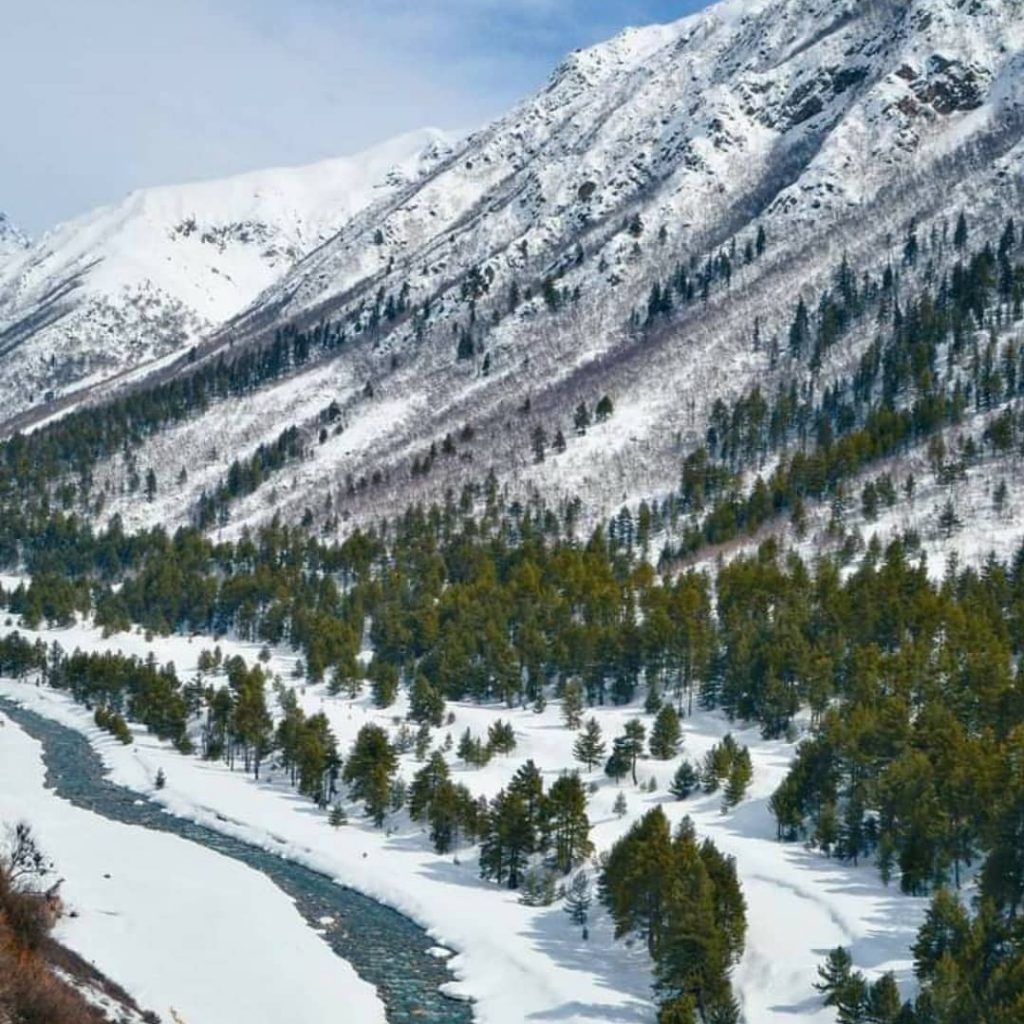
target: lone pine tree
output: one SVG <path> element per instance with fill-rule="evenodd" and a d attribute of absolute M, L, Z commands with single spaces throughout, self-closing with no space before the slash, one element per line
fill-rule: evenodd
<path fill-rule="evenodd" d="M 593 771 L 600 763 L 606 753 L 606 746 L 603 740 L 600 726 L 596 718 L 590 717 L 574 743 L 573 752 L 574 758 L 585 766 L 588 771 Z"/>

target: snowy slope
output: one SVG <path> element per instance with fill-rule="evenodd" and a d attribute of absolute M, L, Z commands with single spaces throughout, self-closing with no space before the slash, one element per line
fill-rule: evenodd
<path fill-rule="evenodd" d="M 30 247 L 0 219 L 0 396 L 6 409 L 15 413 L 43 397 L 43 392 L 69 390 L 86 379 L 118 372 L 191 344 L 205 332 L 230 318 L 370 203 L 414 180 L 448 150 L 449 137 L 438 130 L 424 130 L 397 138 L 360 154 L 302 167 L 266 170 L 217 181 L 137 191 L 115 206 L 103 208 L 54 229 Z"/>
<path fill-rule="evenodd" d="M 726 240 L 745 222 L 765 215 L 779 234 L 820 233 L 825 220 L 867 203 L 896 175 L 921 167 L 983 128 L 989 118 L 1020 99 L 1024 8 L 1018 0 L 995 4 L 965 4 L 952 0 L 917 0 L 911 3 L 841 0 L 730 1 L 671 25 L 628 31 L 610 42 L 571 56 L 556 72 L 547 88 L 468 141 L 463 152 L 391 203 L 373 208 L 283 280 L 277 292 L 287 299 L 284 315 L 329 308 L 332 299 L 394 259 L 391 281 L 407 279 L 416 293 L 451 295 L 445 284 L 476 267 L 495 270 L 494 290 L 521 269 L 541 276 L 559 265 L 577 243 L 584 242 L 583 268 L 566 279 L 591 293 L 613 273 L 592 266 L 598 253 L 625 275 L 637 279 L 671 255 L 700 253 L 711 243 Z M 645 216 L 639 256 L 620 234 L 621 218 L 637 210 Z M 651 244 L 650 235 L 664 225 L 667 251 Z M 380 253 L 367 244 L 370 230 L 385 235 Z"/>
<path fill-rule="evenodd" d="M 234 523 L 263 519 L 276 510 L 295 519 L 326 500 L 350 523 L 481 480 L 490 471 L 522 493 L 535 485 L 550 496 L 578 493 L 597 514 L 674 485 L 681 455 L 702 435 L 712 402 L 733 396 L 756 380 L 771 388 L 792 368 L 769 369 L 768 345 L 753 343 L 787 331 L 799 293 L 811 301 L 845 254 L 856 269 L 880 274 L 911 220 L 935 226 L 966 210 L 980 233 L 1018 211 L 1024 173 L 1024 1 L 963 4 L 953 0 L 760 0 L 724 3 L 673 24 L 635 30 L 567 59 L 545 89 L 463 143 L 418 180 L 370 205 L 199 348 L 201 359 L 267 343 L 280 328 L 345 331 L 346 343 L 302 372 L 155 438 L 137 454 L 140 466 L 188 466 L 187 484 L 162 483 L 162 500 L 140 509 L 130 496 L 107 505 L 134 523 L 185 520 L 201 490 L 215 486 L 231 463 L 295 424 L 316 438 L 319 412 L 336 402 L 343 430 L 234 510 Z M 733 277 L 650 333 L 638 330 L 652 286 L 681 265 L 693 272 L 721 253 L 732 254 Z M 413 461 L 470 422 L 474 437 L 427 476 L 412 474 Z M 573 408 L 611 395 L 617 415 L 582 439 L 572 436 Z M 568 452 L 535 465 L 531 439 L 537 428 L 569 437 Z M 765 255 L 748 263 L 743 253 L 762 227 L 768 240 Z M 124 466 L 110 466 L 110 493 L 124 492 Z M 456 359 L 459 338 L 469 339 L 471 358 Z M 560 295 L 556 312 L 542 296 L 547 289 Z"/>

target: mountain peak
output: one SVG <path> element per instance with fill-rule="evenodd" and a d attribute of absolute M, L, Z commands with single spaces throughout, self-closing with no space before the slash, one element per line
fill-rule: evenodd
<path fill-rule="evenodd" d="M 0 260 L 17 255 L 29 247 L 30 241 L 9 219 L 6 214 L 0 211 Z"/>

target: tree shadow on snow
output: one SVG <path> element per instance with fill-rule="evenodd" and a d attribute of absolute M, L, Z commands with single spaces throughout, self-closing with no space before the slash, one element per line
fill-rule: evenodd
<path fill-rule="evenodd" d="M 913 897 L 901 893 L 897 883 L 884 884 L 873 860 L 861 860 L 858 865 L 826 857 L 821 851 L 808 848 L 803 842 L 784 843 L 775 838 L 773 820 L 766 799 L 746 801 L 715 824 L 718 829 L 752 842 L 764 842 L 776 847 L 778 860 L 795 868 L 796 883 L 755 872 L 750 876 L 791 891 L 797 899 L 814 901 L 827 912 L 845 939 L 842 944 L 849 949 L 856 967 L 865 970 L 888 970 L 895 961 L 907 965 L 894 970 L 898 982 L 904 986 L 912 980 L 912 970 L 908 963 L 910 949 L 929 903 L 929 897 Z M 836 906 L 836 897 L 864 901 L 858 906 Z M 823 962 L 830 949 L 814 949 Z M 860 924 L 856 934 L 850 929 L 853 920 Z M 793 1008 L 784 1007 L 779 1009 L 806 1010 L 806 1005 Z M 765 834 L 765 822 L 770 824 L 769 833 Z M 741 856 L 739 866 L 742 879 L 743 867 Z"/>
<path fill-rule="evenodd" d="M 560 902 L 531 916 L 526 934 L 535 947 L 561 968 L 584 974 L 599 986 L 617 994 L 623 1001 L 617 1004 L 587 1003 L 573 1001 L 533 1015 L 528 1019 L 558 1021 L 612 1021 L 618 1024 L 649 1024 L 653 1014 L 653 1003 L 648 997 L 651 987 L 651 965 L 641 942 L 632 948 L 614 940 L 610 923 L 602 911 L 593 909 L 589 942 L 582 939 L 580 929 L 571 923 Z"/>

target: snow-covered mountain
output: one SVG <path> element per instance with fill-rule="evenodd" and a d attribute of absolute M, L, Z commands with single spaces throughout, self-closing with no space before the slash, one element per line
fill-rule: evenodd
<path fill-rule="evenodd" d="M 6 214 L 0 211 L 0 270 L 7 263 L 23 253 L 30 245 L 28 238 L 10 221 Z"/>
<path fill-rule="evenodd" d="M 449 151 L 451 136 L 430 128 L 391 140 L 357 155 L 299 167 L 260 171 L 222 180 L 137 191 L 124 200 L 57 227 L 32 246 L 0 217 L 0 396 L 6 409 L 16 412 L 40 400 L 45 392 L 62 393 L 88 380 L 122 372 L 146 360 L 177 352 L 235 314 L 365 207 L 409 184 Z"/>
<path fill-rule="evenodd" d="M 768 340 L 785 334 L 800 293 L 812 302 L 844 255 L 858 271 L 881 272 L 911 222 L 938 224 L 968 210 L 974 225 L 990 227 L 1018 208 L 1024 168 L 1024 0 L 730 0 L 672 24 L 632 30 L 565 60 L 542 91 L 348 218 L 337 233 L 267 285 L 253 304 L 198 346 L 198 362 L 264 345 L 293 332 L 341 340 L 284 379 L 156 437 L 138 453 L 139 465 L 189 462 L 188 482 L 140 511 L 129 498 L 107 505 L 137 519 L 187 516 L 200 492 L 216 485 L 232 462 L 293 425 L 318 435 L 326 408 L 334 428 L 311 458 L 240 504 L 239 522 L 280 511 L 297 518 L 325 495 L 353 521 L 415 498 L 434 499 L 492 472 L 515 488 L 579 494 L 598 512 L 675 486 L 680 458 L 703 433 L 713 401 L 734 396 L 755 380 L 772 387 L 793 367 L 772 365 Z M 693 280 L 725 257 L 729 268 L 703 300 L 678 308 L 653 330 L 640 330 L 652 291 L 683 267 Z M 573 436 L 573 409 L 608 394 L 617 414 L 582 437 Z M 538 430 L 570 436 L 566 452 L 539 462 L 532 441 Z M 458 452 L 430 473 L 416 471 L 449 434 Z M 869 333 L 849 340 L 834 360 L 854 360 Z"/>
<path fill-rule="evenodd" d="M 675 24 L 628 31 L 611 42 L 573 55 L 559 68 L 546 89 L 467 142 L 462 151 L 411 190 L 370 209 L 279 284 L 282 316 L 318 311 L 390 264 L 393 278 L 407 273 L 414 294 L 446 294 L 446 282 L 476 269 L 539 275 L 562 269 L 579 243 L 585 248 L 582 269 L 569 280 L 592 285 L 614 278 L 614 270 L 593 271 L 591 262 L 633 265 L 618 275 L 641 279 L 647 267 L 664 263 L 665 250 L 649 244 L 652 232 L 674 252 L 700 253 L 758 217 L 775 224 L 780 235 L 819 234 L 825 222 L 865 207 L 895 179 L 925 173 L 938 157 L 976 136 L 1024 95 L 1024 30 L 1021 0 L 992 3 L 951 0 L 731 0 Z M 633 235 L 622 240 L 623 219 L 638 211 L 648 232 L 635 259 Z M 380 232 L 384 242 L 375 248 L 368 237 Z"/>

